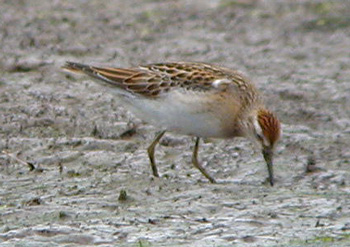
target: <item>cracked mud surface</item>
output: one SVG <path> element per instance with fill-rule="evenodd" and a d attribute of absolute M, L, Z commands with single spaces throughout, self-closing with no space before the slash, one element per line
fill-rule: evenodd
<path fill-rule="evenodd" d="M 350 21 L 349 16 L 350 4 L 345 1 L 253 1 L 187 1 L 183 0 L 163 1 L 14 1 L 0 0 L 0 55 L 0 185 L 0 246 L 84 246 L 88 245 L 111 246 L 350 246 Z M 191 155 L 194 139 L 168 132 L 155 152 L 161 178 L 152 178 L 146 148 L 158 130 L 136 118 L 120 106 L 114 95 L 87 78 L 73 77 L 63 73 L 60 68 L 66 60 L 103 65 L 132 66 L 139 64 L 168 61 L 200 61 L 222 65 L 241 70 L 251 78 L 265 95 L 266 103 L 279 117 L 283 124 L 283 136 L 278 148 L 275 161 L 276 185 L 272 188 L 265 183 L 266 167 L 259 151 L 247 140 L 207 140 L 200 146 L 200 157 L 209 172 L 218 180 L 218 184 L 210 184 L 191 164 Z M 21 160 L 35 166 L 33 170 Z"/>

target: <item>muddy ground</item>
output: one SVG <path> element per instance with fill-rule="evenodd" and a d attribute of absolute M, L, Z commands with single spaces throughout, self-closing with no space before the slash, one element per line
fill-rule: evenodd
<path fill-rule="evenodd" d="M 37 0 L 25 1 L 0 0 L 0 152 L 0 246 L 84 246 L 88 245 L 111 246 L 350 246 L 350 1 L 305 0 L 293 1 L 226 0 L 198 1 L 177 0 L 169 1 L 97 1 L 41 1 Z M 146 148 L 158 130 L 136 118 L 121 107 L 113 94 L 86 78 L 74 77 L 63 73 L 60 68 L 66 60 L 103 65 L 130 66 L 147 63 L 170 61 L 200 61 L 222 65 L 240 70 L 249 75 L 264 94 L 268 107 L 278 115 L 283 124 L 283 137 L 278 147 L 275 161 L 276 185 L 272 187 L 265 183 L 267 172 L 261 153 L 248 140 L 207 140 L 201 145 L 200 156 L 208 170 L 220 183 L 212 185 L 190 164 L 194 138 L 168 133 L 156 151 L 161 178 L 152 178 Z"/>

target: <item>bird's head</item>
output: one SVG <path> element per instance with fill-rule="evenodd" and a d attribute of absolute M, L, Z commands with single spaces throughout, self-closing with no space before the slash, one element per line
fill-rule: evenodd
<path fill-rule="evenodd" d="M 276 116 L 268 110 L 264 109 L 260 109 L 256 111 L 256 114 L 252 118 L 252 127 L 250 130 L 250 135 L 253 140 L 261 147 L 263 156 L 266 162 L 268 170 L 269 176 L 269 181 L 272 187 L 274 183 L 273 168 L 273 155 L 276 144 L 279 139 L 281 134 L 281 130 L 280 123 Z"/>

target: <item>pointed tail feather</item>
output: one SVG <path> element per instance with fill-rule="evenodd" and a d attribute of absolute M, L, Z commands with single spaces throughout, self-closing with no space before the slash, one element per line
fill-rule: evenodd
<path fill-rule="evenodd" d="M 65 65 L 61 67 L 63 68 L 62 69 L 66 70 L 70 72 L 81 73 L 92 73 L 93 71 L 90 66 L 84 64 L 72 62 L 67 61 Z"/>
<path fill-rule="evenodd" d="M 124 80 L 125 80 L 134 74 L 135 74 L 136 71 L 130 69 L 108 68 L 97 67 L 83 64 L 79 63 L 71 62 L 67 61 L 65 65 L 61 68 L 63 69 L 70 72 L 84 74 L 88 75 L 96 79 L 102 80 L 111 86 L 116 86 L 120 88 L 126 88 L 123 84 Z"/>
<path fill-rule="evenodd" d="M 67 62 L 62 68 L 67 71 L 75 73 L 79 73 L 88 75 L 93 78 L 98 79 L 97 82 L 103 81 L 105 86 L 106 85 L 112 88 L 119 88 L 121 93 L 126 94 L 138 94 L 151 97 L 158 95 L 161 90 L 159 85 L 162 79 L 161 77 L 153 73 L 148 73 L 141 69 L 137 68 L 131 68 L 123 69 L 125 68 L 102 67 L 98 67 L 72 62 Z"/>

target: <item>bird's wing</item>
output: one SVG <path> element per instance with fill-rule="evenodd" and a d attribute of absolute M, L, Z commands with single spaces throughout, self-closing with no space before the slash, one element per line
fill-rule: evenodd
<path fill-rule="evenodd" d="M 72 62 L 67 62 L 63 68 L 70 71 L 84 73 L 94 78 L 102 80 L 111 86 L 117 87 L 133 94 L 137 94 L 147 97 L 157 97 L 163 93 L 173 89 L 180 88 L 197 91 L 223 91 L 232 88 L 235 90 L 245 90 L 246 87 L 251 85 L 248 80 L 236 71 L 225 68 L 202 63 L 188 63 L 184 62 L 172 63 L 161 63 L 125 69 L 120 68 L 102 67 L 91 66 Z"/>

